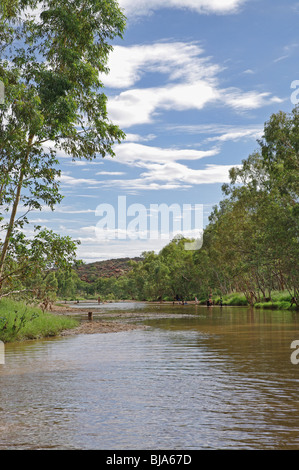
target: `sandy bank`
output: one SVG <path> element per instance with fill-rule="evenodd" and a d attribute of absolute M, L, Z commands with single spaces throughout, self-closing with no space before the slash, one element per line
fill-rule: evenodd
<path fill-rule="evenodd" d="M 73 308 L 68 305 L 52 305 L 51 312 L 57 315 L 81 315 L 86 318 L 76 327 L 71 329 L 65 330 L 61 332 L 60 336 L 65 336 L 83 334 L 114 333 L 118 332 L 135 330 L 136 329 L 144 329 L 147 327 L 142 325 L 137 325 L 133 323 L 126 321 L 108 321 L 100 319 L 87 320 L 87 310 L 83 309 Z M 131 315 L 131 314 L 123 316 L 127 319 L 132 316 Z"/>
<path fill-rule="evenodd" d="M 100 321 L 95 320 L 91 321 L 85 321 L 81 323 L 78 327 L 68 330 L 64 330 L 61 334 L 62 336 L 66 336 L 80 334 L 93 334 L 118 332 L 135 330 L 136 329 L 142 329 L 146 328 L 145 326 L 132 324 L 128 323 L 116 322 L 112 321 L 110 322 L 99 320 Z"/>

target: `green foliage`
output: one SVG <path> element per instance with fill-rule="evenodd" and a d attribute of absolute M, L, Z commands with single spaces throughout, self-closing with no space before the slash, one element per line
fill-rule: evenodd
<path fill-rule="evenodd" d="M 125 18 L 115 0 L 86 0 L 83 5 L 81 0 L 44 0 L 41 11 L 39 0 L 0 0 L 0 78 L 5 86 L 5 101 L 0 110 L 0 222 L 7 218 L 9 222 L 0 226 L 3 237 L 0 241 L 0 297 L 23 291 L 36 293 L 37 287 L 40 283 L 38 297 L 47 292 L 55 291 L 55 279 L 49 276 L 49 269 L 68 269 L 74 260 L 74 243 L 67 237 L 59 237 L 50 231 L 40 231 L 40 227 L 34 227 L 38 232 L 32 241 L 26 240 L 21 230 L 28 221 L 27 214 L 32 210 L 41 210 L 45 205 L 53 209 L 62 199 L 59 189 L 60 168 L 57 152 L 62 151 L 74 158 L 91 160 L 97 157 L 114 156 L 114 145 L 124 139 L 124 133 L 108 119 L 107 101 L 100 78 L 101 74 L 108 72 L 107 60 L 112 47 L 110 43 L 116 37 L 122 37 L 125 26 Z M 17 219 L 17 212 L 21 202 L 26 212 Z M 46 294 L 46 301 L 50 300 Z"/>
<path fill-rule="evenodd" d="M 0 78 L 5 84 L 5 102 L 0 108 L 0 205 L 3 212 L 0 219 L 9 214 L 9 222 L 1 227 L 5 235 L 0 248 L 0 298 L 11 293 L 31 292 L 36 299 L 52 302 L 55 297 L 96 296 L 106 299 L 128 299 L 151 300 L 176 299 L 191 300 L 196 296 L 203 303 L 211 294 L 216 302 L 233 305 L 253 305 L 265 308 L 279 306 L 284 308 L 299 307 L 299 106 L 289 114 L 280 112 L 271 116 L 264 128 L 264 134 L 256 151 L 230 172 L 230 183 L 223 186 L 224 199 L 213 210 L 204 233 L 202 249 L 195 252 L 184 250 L 185 239 L 178 236 L 158 253 L 143 252 L 141 262 L 132 263 L 132 270 L 120 277 L 98 277 L 96 269 L 88 282 L 83 282 L 71 268 L 75 260 L 75 243 L 67 237 L 60 237 L 37 226 L 36 235 L 28 241 L 20 230 L 27 221 L 27 217 L 15 218 L 20 201 L 29 211 L 46 205 L 53 209 L 62 200 L 58 183 L 60 173 L 57 152 L 64 151 L 74 159 L 114 156 L 113 145 L 123 139 L 124 133 L 109 121 L 107 113 L 107 99 L 102 90 L 100 75 L 107 72 L 107 61 L 113 39 L 123 33 L 125 22 L 122 12 L 114 0 L 86 0 L 83 7 L 81 0 L 44 0 L 40 21 L 29 15 L 22 23 L 18 19 L 28 5 L 33 8 L 39 4 L 37 0 L 2 0 L 0 20 Z M 21 331 L 26 318 L 21 316 L 6 323 L 13 332 Z M 32 325 L 35 319 L 26 319 L 26 323 Z M 278 292 L 283 292 L 284 297 L 276 298 Z"/>
<path fill-rule="evenodd" d="M 10 294 L 21 295 L 40 301 L 46 307 L 55 300 L 58 287 L 58 281 L 56 277 L 57 270 L 67 273 L 73 264 L 76 256 L 76 251 L 77 243 L 73 241 L 68 237 L 62 237 L 49 230 L 44 229 L 39 231 L 32 239 L 27 239 L 23 233 L 18 232 L 11 237 L 10 244 L 5 264 L 2 275 L 2 286 L 0 298 Z"/>
<path fill-rule="evenodd" d="M 0 340 L 4 342 L 8 342 L 52 336 L 56 335 L 61 331 L 68 328 L 74 328 L 78 323 L 72 318 L 43 313 L 41 309 L 29 305 L 24 302 L 19 302 L 8 299 L 2 299 L 0 302 Z"/>
<path fill-rule="evenodd" d="M 260 149 L 243 161 L 241 167 L 232 169 L 230 173 L 231 183 L 223 186 L 224 198 L 212 212 L 204 232 L 202 249 L 194 252 L 185 251 L 183 238 L 177 237 L 157 254 L 152 252 L 144 253 L 142 261 L 133 265 L 133 269 L 125 278 L 130 281 L 130 290 L 137 299 L 158 300 L 178 298 L 191 301 L 195 296 L 205 303 L 210 294 L 217 303 L 223 296 L 223 304 L 287 308 L 299 308 L 299 202 L 299 106 L 290 115 L 281 112 L 273 115 L 265 125 L 264 135 L 259 143 Z M 116 288 L 107 282 L 106 288 L 98 283 L 98 289 L 107 292 Z M 277 298 L 276 292 L 283 293 L 283 298 Z"/>
<path fill-rule="evenodd" d="M 292 306 L 290 306 L 290 302 L 286 301 L 277 302 L 273 302 L 269 301 L 271 302 L 258 302 L 255 304 L 255 308 L 261 309 L 280 310 L 288 310 L 292 308 Z"/>
<path fill-rule="evenodd" d="M 215 296 L 215 297 L 214 301 L 216 305 L 219 305 L 222 298 L 222 305 L 237 306 L 247 306 L 248 302 L 244 294 L 236 293 L 232 293 L 219 297 L 221 296 Z"/>
<path fill-rule="evenodd" d="M 291 114 L 281 113 L 274 114 L 265 125 L 263 138 L 260 142 L 260 150 L 244 160 L 242 166 L 231 171 L 231 184 L 223 187 L 224 192 L 227 197 L 213 213 L 210 219 L 210 230 L 213 240 L 212 244 L 215 250 L 215 256 L 213 260 L 218 269 L 237 291 L 244 292 L 249 303 L 255 304 L 271 300 L 272 292 L 276 290 L 281 291 L 287 290 L 297 307 L 299 306 L 299 272 L 298 267 L 299 245 L 299 206 L 298 202 L 299 190 L 298 178 L 299 158 L 298 140 L 299 130 L 298 123 L 299 109 L 297 106 Z"/>

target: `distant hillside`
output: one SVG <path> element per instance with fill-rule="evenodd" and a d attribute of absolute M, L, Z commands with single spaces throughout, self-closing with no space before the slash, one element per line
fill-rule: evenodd
<path fill-rule="evenodd" d="M 121 258 L 102 261 L 86 264 L 79 266 L 76 270 L 81 280 L 88 282 L 92 282 L 101 277 L 109 278 L 110 277 L 115 277 L 117 278 L 125 274 L 131 270 L 130 261 L 141 261 L 141 258 Z"/>

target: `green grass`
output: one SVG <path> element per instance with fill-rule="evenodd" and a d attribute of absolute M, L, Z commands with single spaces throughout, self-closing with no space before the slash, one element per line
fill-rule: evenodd
<path fill-rule="evenodd" d="M 255 304 L 254 307 L 258 309 L 262 309 L 281 310 L 298 310 L 298 309 L 294 303 L 291 307 L 291 302 L 289 301 L 271 301 L 269 302 L 260 302 Z"/>
<path fill-rule="evenodd" d="M 244 294 L 240 293 L 233 293 L 231 294 L 223 295 L 222 297 L 222 301 L 223 305 L 232 306 L 247 306 L 248 304 L 247 300 Z M 213 298 L 215 304 L 219 306 L 220 302 L 221 297 L 219 296 L 215 296 L 217 297 Z"/>
<path fill-rule="evenodd" d="M 266 301 L 255 303 L 254 307 L 258 309 L 285 310 L 295 310 L 297 306 L 293 305 L 291 308 L 291 300 L 292 296 L 286 291 L 280 292 L 281 291 L 276 291 L 271 293 L 271 301 L 266 302 Z M 247 306 L 249 305 L 246 298 L 244 294 L 240 293 L 231 293 L 233 294 L 224 295 L 222 296 L 223 305 L 230 306 Z M 218 305 L 220 304 L 220 295 L 213 298 L 215 304 Z M 206 303 L 206 300 L 201 303 Z"/>
<path fill-rule="evenodd" d="M 5 343 L 10 342 L 41 338 L 45 337 L 54 336 L 58 334 L 65 329 L 74 328 L 79 323 L 72 318 L 49 313 L 45 313 L 37 307 L 30 306 L 23 302 L 19 302 L 8 299 L 2 299 L 0 302 L 0 340 Z"/>
<path fill-rule="evenodd" d="M 271 293 L 271 300 L 274 302 L 281 302 L 286 301 L 290 303 L 292 298 L 291 294 L 289 292 L 285 291 L 275 291 Z"/>
<path fill-rule="evenodd" d="M 259 302 L 254 305 L 255 308 L 262 309 L 281 310 L 286 310 L 290 309 L 290 302 L 286 301 L 276 302 L 270 301 L 268 302 Z"/>
<path fill-rule="evenodd" d="M 295 310 L 296 306 L 294 305 L 293 304 L 291 308 L 291 301 L 292 297 L 291 294 L 285 291 L 283 292 L 276 291 L 272 293 L 271 294 L 271 301 L 267 302 L 259 302 L 254 305 L 255 308 L 261 309 L 282 310 Z"/>

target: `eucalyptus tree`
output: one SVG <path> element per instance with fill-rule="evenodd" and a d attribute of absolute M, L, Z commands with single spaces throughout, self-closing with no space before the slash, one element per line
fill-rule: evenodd
<path fill-rule="evenodd" d="M 223 190 L 233 206 L 233 213 L 236 212 L 236 207 L 245 207 L 239 214 L 239 228 L 235 223 L 235 232 L 231 234 L 231 240 L 239 240 L 242 235 L 244 253 L 248 254 L 244 268 L 248 270 L 251 285 L 255 284 L 256 289 L 270 292 L 274 288 L 283 290 L 287 288 L 294 298 L 295 303 L 299 306 L 299 269 L 298 265 L 299 247 L 299 106 L 290 113 L 280 112 L 272 115 L 265 124 L 263 137 L 259 141 L 260 148 L 246 159 L 239 168 L 235 168 L 230 172 L 231 181 L 230 185 L 224 185 Z M 246 232 L 242 231 L 240 223 L 247 217 L 248 221 Z M 240 261 L 244 260 L 244 256 L 240 256 Z"/>
<path fill-rule="evenodd" d="M 269 175 L 268 183 L 270 189 L 276 188 L 282 197 L 287 196 L 292 200 L 298 203 L 299 193 L 299 106 L 296 106 L 291 113 L 280 112 L 272 115 L 269 120 L 265 125 L 263 138 L 260 142 L 261 154 L 263 163 Z"/>
<path fill-rule="evenodd" d="M 270 119 L 265 124 L 262 138 L 258 140 L 259 148 L 246 159 L 242 161 L 242 165 L 231 169 L 230 174 L 230 185 L 223 185 L 224 194 L 229 194 L 241 184 L 249 189 L 262 190 L 269 192 L 277 197 L 284 198 L 285 203 L 290 203 L 295 207 L 299 200 L 299 106 L 296 106 L 291 113 L 280 112 L 271 115 Z"/>
<path fill-rule="evenodd" d="M 107 98 L 102 89 L 101 75 L 108 73 L 107 60 L 112 48 L 112 41 L 123 34 L 125 26 L 125 18 L 116 0 L 0 0 L 0 79 L 5 85 L 5 102 L 0 107 L 0 202 L 2 209 L 2 217 L 6 218 L 6 225 L 2 225 L 3 238 L 1 242 L 0 269 L 0 290 L 2 283 L 10 244 L 13 240 L 13 234 L 21 219 L 16 216 L 21 203 L 25 210 L 39 209 L 46 205 L 52 208 L 63 199 L 59 189 L 59 178 L 60 174 L 58 152 L 69 155 L 74 159 L 92 159 L 97 157 L 114 156 L 113 146 L 124 138 L 124 133 L 110 121 L 107 111 Z"/>
<path fill-rule="evenodd" d="M 0 298 L 13 294 L 23 298 L 34 298 L 44 305 L 50 305 L 52 300 L 55 300 L 58 288 L 58 273 L 70 273 L 70 268 L 76 261 L 76 254 L 77 242 L 66 236 L 61 236 L 48 229 L 37 230 L 33 237 L 28 238 L 22 232 L 17 231 L 13 234 L 5 264 L 5 269 L 2 276 L 2 287 Z"/>

